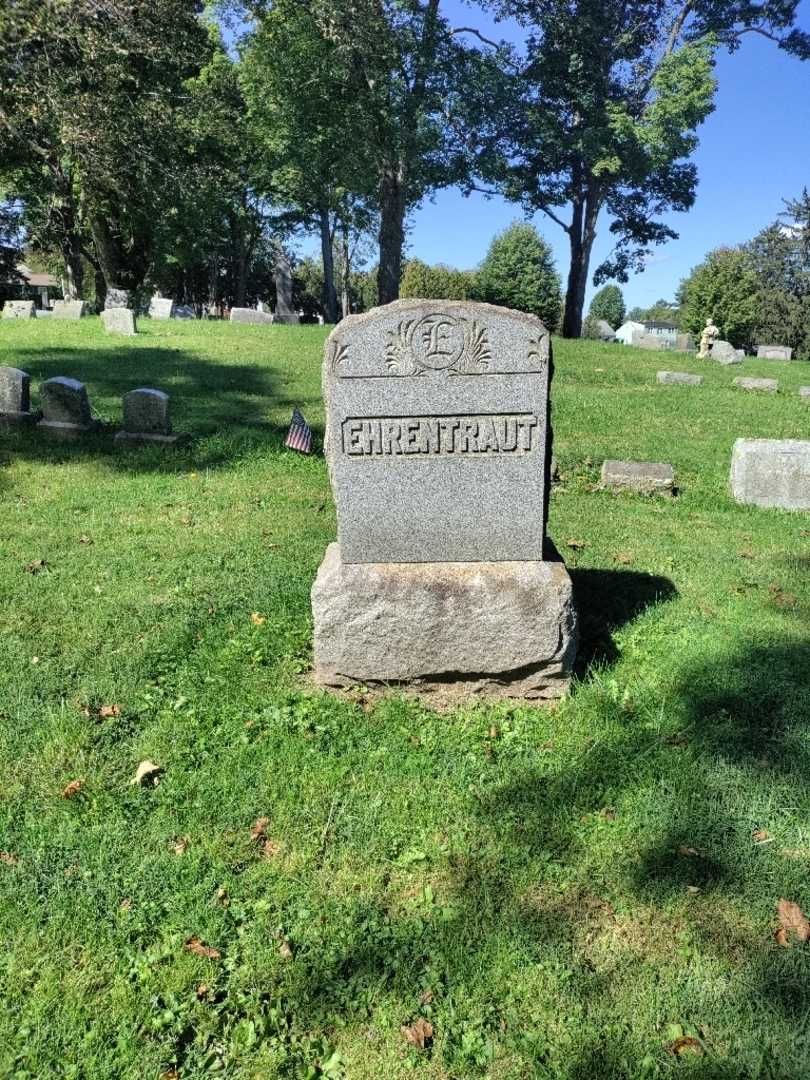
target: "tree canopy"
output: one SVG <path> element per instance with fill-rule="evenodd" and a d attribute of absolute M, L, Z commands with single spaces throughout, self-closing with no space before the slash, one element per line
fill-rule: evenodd
<path fill-rule="evenodd" d="M 621 290 L 618 286 L 610 284 L 605 286 L 595 294 L 591 302 L 589 314 L 598 320 L 604 320 L 615 330 L 625 321 L 625 305 Z"/>
<path fill-rule="evenodd" d="M 515 222 L 493 239 L 477 273 L 476 290 L 481 300 L 538 315 L 549 329 L 557 330 L 562 303 L 560 279 L 554 265 L 551 249 L 532 225 L 525 222 Z"/>

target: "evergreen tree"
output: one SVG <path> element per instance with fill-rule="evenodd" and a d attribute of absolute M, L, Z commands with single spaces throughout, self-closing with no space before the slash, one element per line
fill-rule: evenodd
<path fill-rule="evenodd" d="M 601 319 L 605 321 L 615 330 L 625 321 L 625 306 L 621 290 L 618 286 L 610 284 L 605 286 L 594 295 L 590 307 L 590 315 L 597 319 Z"/>
<path fill-rule="evenodd" d="M 478 271 L 476 286 L 478 297 L 482 300 L 538 315 L 550 330 L 557 330 L 562 304 L 561 281 L 554 265 L 551 249 L 532 224 L 516 222 L 494 238 Z"/>
<path fill-rule="evenodd" d="M 702 264 L 695 267 L 679 287 L 678 296 L 681 307 L 681 328 L 699 337 L 707 318 L 712 318 L 720 331 L 720 336 L 738 348 L 749 348 L 753 345 L 759 318 L 759 281 L 746 251 L 741 248 L 723 247 L 710 252 Z"/>

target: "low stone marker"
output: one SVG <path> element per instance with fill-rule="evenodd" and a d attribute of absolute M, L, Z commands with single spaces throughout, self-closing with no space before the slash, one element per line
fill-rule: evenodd
<path fill-rule="evenodd" d="M 793 348 L 779 345 L 759 345 L 757 349 L 757 358 L 774 360 L 791 361 Z"/>
<path fill-rule="evenodd" d="M 164 298 L 155 296 L 151 298 L 148 314 L 150 318 L 161 320 L 167 320 L 175 317 L 175 307 L 174 300 L 170 298 Z"/>
<path fill-rule="evenodd" d="M 22 300 L 12 301 L 10 300 L 5 302 L 3 310 L 3 318 L 8 319 L 32 319 L 36 318 L 36 312 L 34 300 Z"/>
<path fill-rule="evenodd" d="M 697 386 L 702 384 L 705 379 L 701 376 L 683 372 L 657 371 L 657 382 L 661 384 L 668 384 L 691 385 Z"/>
<path fill-rule="evenodd" d="M 550 543 L 544 543 L 550 464 L 549 385 L 552 369 L 549 333 L 535 316 L 471 302 L 407 300 L 344 319 L 327 339 L 323 371 L 326 418 L 325 451 L 338 514 L 338 543 L 329 545 L 312 590 L 316 681 L 326 686 L 396 683 L 462 697 L 556 697 L 566 690 L 576 650 L 576 618 L 569 574 Z"/>
<path fill-rule="evenodd" d="M 810 441 L 757 439 L 738 439 L 733 446 L 730 479 L 732 496 L 739 503 L 792 510 L 810 510 Z"/>
<path fill-rule="evenodd" d="M 137 333 L 135 315 L 132 309 L 121 307 L 107 308 L 100 314 L 105 330 L 109 333 L 115 333 L 126 336 L 133 336 Z"/>
<path fill-rule="evenodd" d="M 773 379 L 766 378 L 738 377 L 732 380 L 733 385 L 745 390 L 754 391 L 776 392 L 778 389 L 778 381 Z"/>
<path fill-rule="evenodd" d="M 696 348 L 694 337 L 688 333 L 684 333 L 676 335 L 676 351 L 690 352 L 694 352 Z"/>
<path fill-rule="evenodd" d="M 735 349 L 728 341 L 720 339 L 713 342 L 708 358 L 723 365 L 734 365 L 742 363 L 744 356 L 744 351 Z"/>
<path fill-rule="evenodd" d="M 805 400 L 810 401 L 810 386 L 801 386 L 799 389 L 799 395 L 801 399 Z"/>
<path fill-rule="evenodd" d="M 671 341 L 663 337 L 652 334 L 634 334 L 632 341 L 633 345 L 642 349 L 653 351 L 667 351 L 671 350 L 673 346 Z"/>
<path fill-rule="evenodd" d="M 99 422 L 92 419 L 86 386 L 76 379 L 59 376 L 47 380 L 41 384 L 39 389 L 43 416 L 37 427 L 47 434 L 61 439 L 74 439 L 100 428 Z"/>
<path fill-rule="evenodd" d="M 86 302 L 82 300 L 54 300 L 52 307 L 52 318 L 59 320 L 78 320 L 86 315 Z"/>
<path fill-rule="evenodd" d="M 0 423 L 12 424 L 29 423 L 36 421 L 40 414 L 30 412 L 30 376 L 24 371 L 11 367 L 0 367 Z"/>
<path fill-rule="evenodd" d="M 120 444 L 152 444 L 166 446 L 176 445 L 184 436 L 173 434 L 169 406 L 170 402 L 169 395 L 157 389 L 149 388 L 140 388 L 129 392 L 123 396 L 123 430 L 116 434 L 115 441 Z"/>
<path fill-rule="evenodd" d="M 605 460 L 601 472 L 601 483 L 606 489 L 618 492 L 625 490 L 643 494 L 661 494 L 672 495 L 674 491 L 674 471 L 671 464 L 663 463 L 613 460 Z"/>
<path fill-rule="evenodd" d="M 270 313 L 250 308 L 237 308 L 231 308 L 230 315 L 230 323 L 238 323 L 260 325 L 267 325 L 272 324 L 274 320 L 274 316 Z"/>
<path fill-rule="evenodd" d="M 173 313 L 172 317 L 176 319 L 196 319 L 196 312 L 193 306 L 189 305 L 180 305 L 176 304 Z"/>

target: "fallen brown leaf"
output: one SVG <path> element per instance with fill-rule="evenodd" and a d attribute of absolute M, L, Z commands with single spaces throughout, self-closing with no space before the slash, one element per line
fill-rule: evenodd
<path fill-rule="evenodd" d="M 423 1018 L 419 1018 L 412 1026 L 402 1025 L 400 1029 L 407 1042 L 411 1045 L 421 1050 L 425 1049 L 432 1041 L 434 1033 L 433 1025 L 428 1021 Z"/>
<path fill-rule="evenodd" d="M 791 943 L 791 934 L 795 935 L 796 940 L 800 943 L 810 940 L 810 923 L 797 904 L 781 897 L 777 905 L 777 913 L 781 925 L 777 930 L 775 936 L 777 943 L 783 947 L 789 947 Z"/>
<path fill-rule="evenodd" d="M 121 710 L 120 706 L 116 704 L 110 705 L 103 705 L 99 708 L 98 713 L 99 717 L 104 718 L 117 717 L 121 715 Z"/>
<path fill-rule="evenodd" d="M 586 548 L 586 543 L 583 541 L 570 538 L 567 540 L 566 545 L 569 548 L 576 550 L 580 550 Z"/>
<path fill-rule="evenodd" d="M 256 820 L 250 830 L 250 836 L 253 841 L 259 841 L 264 839 L 266 835 L 266 830 L 270 822 L 268 817 L 262 816 Z"/>
<path fill-rule="evenodd" d="M 282 846 L 279 842 L 272 839 L 266 839 L 263 845 L 262 850 L 263 856 L 268 859 L 273 858 L 281 852 Z"/>
<path fill-rule="evenodd" d="M 629 554 L 625 553 L 618 553 L 615 557 L 617 563 L 624 565 L 631 565 L 633 561 L 633 557 Z"/>
<path fill-rule="evenodd" d="M 34 575 L 45 571 L 48 567 L 47 562 L 43 559 L 39 559 L 31 562 L 24 567 L 25 572 Z"/>
<path fill-rule="evenodd" d="M 83 535 L 79 537 L 79 543 L 83 545 L 89 545 L 93 544 L 93 540 L 87 535 Z"/>
<path fill-rule="evenodd" d="M 136 771 L 135 776 L 131 779 L 130 783 L 134 785 L 143 785 L 150 781 L 152 785 L 157 784 L 162 767 L 147 759 L 140 763 Z"/>
<path fill-rule="evenodd" d="M 0 851 L 0 862 L 11 867 L 18 865 L 19 859 L 12 853 L 4 851 Z"/>
<path fill-rule="evenodd" d="M 697 1038 L 685 1035 L 676 1039 L 668 1045 L 667 1049 L 672 1055 L 680 1056 L 687 1052 L 702 1055 L 704 1051 L 702 1044 Z"/>
<path fill-rule="evenodd" d="M 687 885 L 686 888 L 687 893 L 691 895 L 695 895 L 699 894 L 701 890 L 699 886 L 691 885 Z"/>
<path fill-rule="evenodd" d="M 752 838 L 754 842 L 758 843 L 762 843 L 770 839 L 770 835 L 765 829 L 760 829 L 756 830 L 752 833 Z"/>
<path fill-rule="evenodd" d="M 196 991 L 196 995 L 199 1000 L 203 1000 L 207 996 L 209 992 L 209 988 L 206 984 L 202 983 L 197 986 Z"/>
<path fill-rule="evenodd" d="M 420 1004 L 425 1005 L 432 1003 L 434 998 L 434 992 L 430 989 L 425 989 L 419 996 L 419 1000 Z"/>
<path fill-rule="evenodd" d="M 192 937 L 185 942 L 184 948 L 196 955 L 210 959 L 215 960 L 221 957 L 220 951 L 213 947 L 205 945 L 198 937 Z"/>
<path fill-rule="evenodd" d="M 82 789 L 85 783 L 84 779 L 77 779 L 67 784 L 61 793 L 62 798 L 69 799 L 78 794 Z"/>
<path fill-rule="evenodd" d="M 178 855 L 183 855 L 188 848 L 190 842 L 188 837 L 183 836 L 181 837 L 177 837 L 173 845 L 173 851 Z"/>
<path fill-rule="evenodd" d="M 293 959 L 293 950 L 289 943 L 286 939 L 282 939 L 279 944 L 278 949 L 279 955 L 282 959 L 287 960 Z"/>
<path fill-rule="evenodd" d="M 678 850 L 682 856 L 699 856 L 699 851 L 693 847 L 681 845 Z"/>
<path fill-rule="evenodd" d="M 250 615 L 250 621 L 253 625 L 258 626 L 264 625 L 266 621 L 266 617 L 255 612 Z"/>

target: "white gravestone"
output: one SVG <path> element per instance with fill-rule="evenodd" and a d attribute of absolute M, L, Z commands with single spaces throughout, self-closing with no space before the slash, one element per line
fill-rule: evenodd
<path fill-rule="evenodd" d="M 810 510 L 810 441 L 757 439 L 738 439 L 733 446 L 730 480 L 732 495 L 737 502 L 762 507 L 792 510 Z"/>
<path fill-rule="evenodd" d="M 6 301 L 3 310 L 3 318 L 8 319 L 31 319 L 36 318 L 35 304 L 33 300 L 21 300 L 19 301 Z"/>
<path fill-rule="evenodd" d="M 57 320 L 78 320 L 86 315 L 86 303 L 82 300 L 54 300 L 52 308 L 52 317 Z"/>

